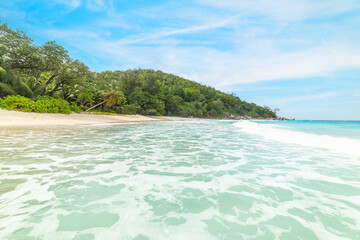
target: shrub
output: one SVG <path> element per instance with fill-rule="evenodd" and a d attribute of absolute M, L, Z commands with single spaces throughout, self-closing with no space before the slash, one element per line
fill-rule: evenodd
<path fill-rule="evenodd" d="M 143 111 L 143 114 L 146 115 L 152 115 L 152 116 L 156 115 L 160 116 L 162 115 L 158 114 L 156 109 L 145 109 L 147 110 Z"/>
<path fill-rule="evenodd" d="M 80 113 L 81 111 L 79 107 L 77 106 L 75 102 L 72 102 L 70 106 L 70 110 L 73 112 Z"/>
<path fill-rule="evenodd" d="M 3 108 L 1 109 L 6 109 L 6 107 L 4 99 L 0 98 L 0 109 Z"/>
<path fill-rule="evenodd" d="M 58 99 L 50 97 L 43 97 L 37 101 L 33 101 L 28 98 L 21 96 L 9 95 L 0 100 L 0 108 L 4 108 L 10 110 L 20 110 L 26 112 L 31 112 L 33 111 L 41 113 L 59 113 L 70 114 L 71 110 L 69 104 L 66 100 Z"/>
<path fill-rule="evenodd" d="M 35 111 L 37 112 L 44 113 L 59 113 L 70 114 L 71 110 L 70 109 L 69 103 L 65 100 L 49 97 L 42 97 L 42 98 L 36 101 Z"/>
<path fill-rule="evenodd" d="M 20 109 L 21 111 L 30 112 L 34 110 L 35 103 L 29 99 L 25 97 L 21 96 L 10 95 L 6 97 L 1 101 L 0 107 L 3 108 L 10 110 Z"/>
<path fill-rule="evenodd" d="M 126 114 L 139 114 L 139 113 L 141 109 L 141 107 L 137 104 L 132 104 L 128 105 L 125 105 L 123 108 L 121 113 Z"/>

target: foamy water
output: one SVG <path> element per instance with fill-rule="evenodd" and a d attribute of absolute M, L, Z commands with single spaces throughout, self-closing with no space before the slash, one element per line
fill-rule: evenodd
<path fill-rule="evenodd" d="M 327 135 L 302 131 L 289 125 L 274 123 L 222 121 L 195 121 L 191 122 L 164 122 L 140 124 L 49 129 L 44 130 L 38 129 L 0 130 L 0 239 L 108 239 L 326 239 L 360 239 L 360 164 L 358 139 L 339 135 L 331 135 L 331 126 Z"/>
<path fill-rule="evenodd" d="M 261 122 L 241 121 L 233 124 L 238 127 L 243 131 L 252 134 L 256 134 L 261 136 L 267 139 L 276 141 L 288 144 L 296 144 L 304 146 L 319 148 L 323 148 L 331 151 L 358 156 L 360 157 L 360 139 L 356 139 L 340 136 L 334 136 L 323 134 L 317 134 L 305 132 L 302 132 L 286 128 L 280 128 L 275 124 L 261 124 Z M 330 132 L 333 129 L 329 129 Z"/>

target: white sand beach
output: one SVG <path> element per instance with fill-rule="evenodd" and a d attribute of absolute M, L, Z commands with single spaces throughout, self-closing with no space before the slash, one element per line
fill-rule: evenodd
<path fill-rule="evenodd" d="M 191 120 L 196 120 L 196 118 L 188 118 L 176 117 L 160 116 L 162 117 L 154 116 L 130 115 L 108 115 L 85 113 L 77 114 L 79 113 L 65 114 L 37 113 L 29 112 L 11 111 L 0 109 L 0 127 L 14 127 L 49 126 L 65 126 L 88 125 L 104 124 L 115 123 L 139 123 L 143 122 L 166 121 Z"/>

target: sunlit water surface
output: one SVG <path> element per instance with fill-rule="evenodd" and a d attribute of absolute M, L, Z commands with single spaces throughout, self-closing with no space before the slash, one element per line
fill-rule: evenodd
<path fill-rule="evenodd" d="M 128 239 L 267 239 L 325 239 L 360 239 L 360 135 L 360 123 L 322 122 L 276 122 L 192 121 L 188 122 L 159 122 L 155 123 L 39 129 L 0 129 L 0 239 L 34 240 L 39 239 L 109 240 Z"/>

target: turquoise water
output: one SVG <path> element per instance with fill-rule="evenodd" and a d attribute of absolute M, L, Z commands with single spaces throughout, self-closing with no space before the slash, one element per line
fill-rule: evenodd
<path fill-rule="evenodd" d="M 241 121 L 190 121 L 186 122 L 159 122 L 155 123 L 38 129 L 0 129 L 0 239 L 65 239 L 107 240 L 118 239 L 306 239 L 360 239 L 360 155 L 359 122 L 275 122 L 261 121 L 257 122 Z"/>
<path fill-rule="evenodd" d="M 263 121 L 263 123 L 271 124 L 273 126 L 278 126 L 282 128 L 286 128 L 291 130 L 300 131 L 308 133 L 314 133 L 320 135 L 328 135 L 336 137 L 343 137 L 359 139 L 360 141 L 360 121 L 320 121 L 303 120 L 299 121 L 277 121 L 275 125 L 273 121 Z"/>

